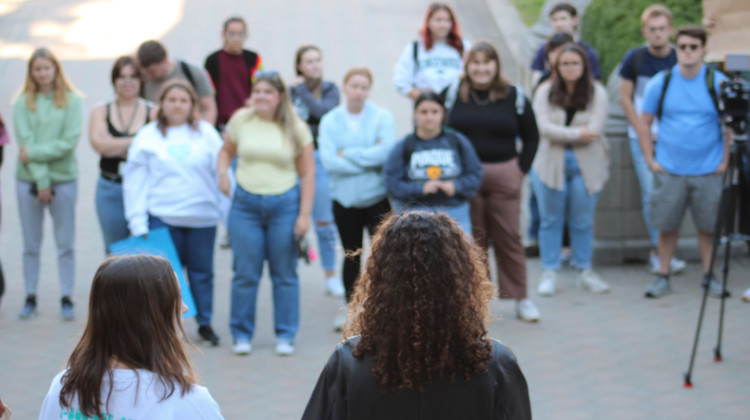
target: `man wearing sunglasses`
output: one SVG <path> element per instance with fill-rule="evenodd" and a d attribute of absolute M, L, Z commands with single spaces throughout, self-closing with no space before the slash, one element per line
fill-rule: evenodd
<path fill-rule="evenodd" d="M 659 298 L 670 291 L 670 262 L 677 244 L 680 225 L 685 211 L 689 206 L 697 231 L 698 244 L 704 273 L 703 285 L 710 288 L 712 296 L 721 297 L 722 285 L 709 270 L 713 235 L 722 187 L 722 175 L 726 168 L 729 156 L 729 141 L 721 128 L 716 96 L 726 76 L 705 66 L 702 61 L 706 51 L 706 31 L 698 26 L 684 26 L 676 32 L 677 65 L 657 74 L 646 84 L 643 102 L 643 112 L 636 128 L 646 164 L 653 174 L 653 188 L 650 200 L 650 222 L 659 233 L 657 250 L 660 264 L 658 273 L 645 292 L 647 298 Z M 649 128 L 656 117 L 659 121 L 658 140 L 654 144 Z"/>

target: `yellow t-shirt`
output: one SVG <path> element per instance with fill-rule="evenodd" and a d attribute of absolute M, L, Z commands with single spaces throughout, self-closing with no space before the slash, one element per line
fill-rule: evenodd
<path fill-rule="evenodd" d="M 238 160 L 236 176 L 238 184 L 247 191 L 255 194 L 268 195 L 279 195 L 294 187 L 298 182 L 298 175 L 296 167 L 296 157 L 299 150 L 312 143 L 312 135 L 306 123 L 296 117 L 297 138 L 300 143 L 299 149 L 295 148 L 292 139 L 286 139 L 279 123 L 264 120 L 256 116 L 250 116 L 249 109 L 241 109 L 235 113 L 229 121 L 227 127 L 230 141 L 236 143 Z"/>

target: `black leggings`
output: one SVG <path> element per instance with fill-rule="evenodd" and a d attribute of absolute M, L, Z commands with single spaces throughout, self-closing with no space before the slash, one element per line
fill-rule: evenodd
<path fill-rule="evenodd" d="M 385 216 L 390 212 L 391 208 L 387 198 L 371 206 L 363 208 L 346 208 L 336 201 L 333 201 L 333 209 L 334 217 L 344 251 L 347 255 L 362 248 L 363 244 L 363 229 L 367 228 L 369 234 L 372 239 L 377 227 Z M 361 273 L 361 258 L 358 253 L 356 256 L 345 256 L 343 266 L 343 281 L 346 292 L 346 302 L 350 301 L 354 288 L 355 283 Z"/>

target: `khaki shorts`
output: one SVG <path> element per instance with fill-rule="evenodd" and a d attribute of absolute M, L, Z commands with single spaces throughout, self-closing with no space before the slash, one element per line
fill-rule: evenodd
<path fill-rule="evenodd" d="M 714 231 L 722 189 L 722 174 L 712 174 L 692 176 L 670 174 L 657 172 L 653 174 L 654 178 L 653 187 L 650 198 L 650 220 L 653 227 L 660 232 L 675 232 L 679 230 L 686 208 L 690 207 L 695 226 L 698 231 L 709 233 Z"/>

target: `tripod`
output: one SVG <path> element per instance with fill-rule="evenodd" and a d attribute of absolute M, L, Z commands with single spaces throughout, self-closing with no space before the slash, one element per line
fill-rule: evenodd
<path fill-rule="evenodd" d="M 727 296 L 727 282 L 729 271 L 731 244 L 733 240 L 749 240 L 750 236 L 740 233 L 747 230 L 741 229 L 740 206 L 743 200 L 740 181 L 743 156 L 746 156 L 746 143 L 748 139 L 746 127 L 731 125 L 733 130 L 733 140 L 730 153 L 729 163 L 723 178 L 723 185 L 713 238 L 713 247 L 708 272 L 711 273 L 716 263 L 717 251 L 722 243 L 725 247 L 722 270 L 722 286 L 717 344 L 714 350 L 714 359 L 717 363 L 722 361 L 721 349 L 725 308 L 725 300 Z M 703 288 L 702 301 L 688 371 L 684 374 L 685 388 L 692 388 L 691 378 L 705 310 L 710 285 L 707 278 Z"/>

